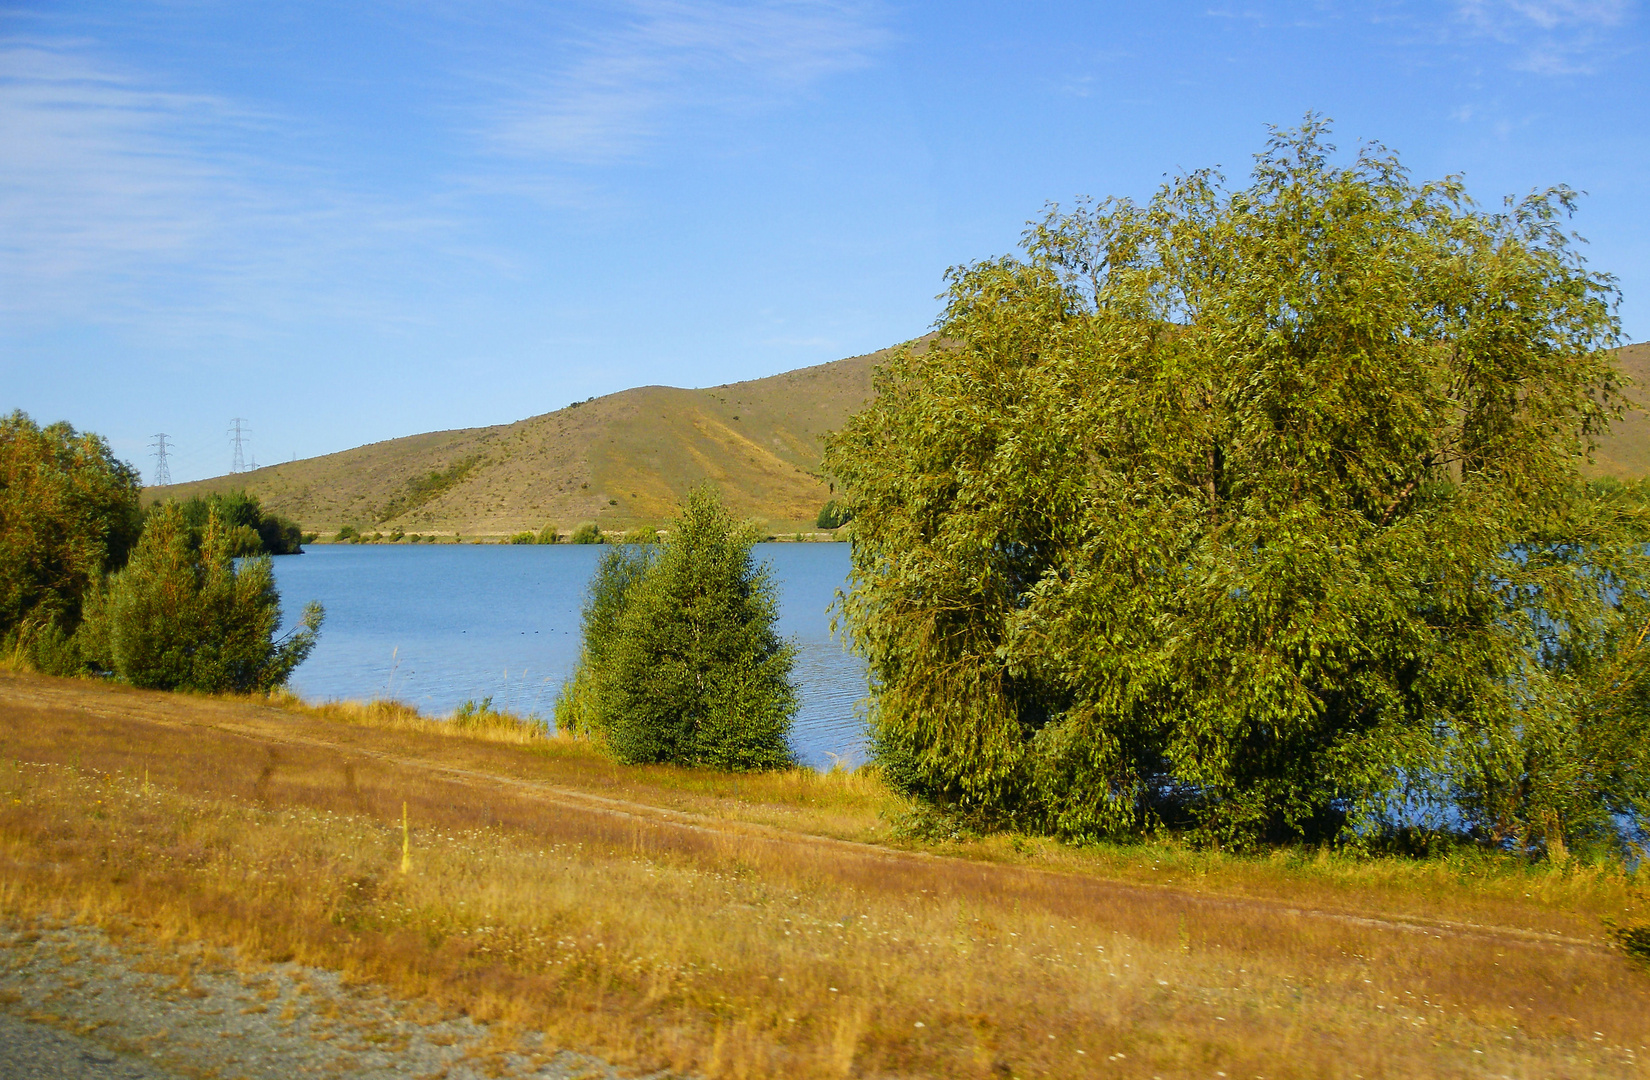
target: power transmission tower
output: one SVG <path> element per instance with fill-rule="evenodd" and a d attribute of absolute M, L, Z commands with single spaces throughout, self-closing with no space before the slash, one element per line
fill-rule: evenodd
<path fill-rule="evenodd" d="M 165 486 L 171 483 L 167 454 L 168 450 L 167 443 L 169 436 L 164 433 L 159 433 L 153 436 L 156 441 L 150 445 L 154 448 L 156 460 L 155 481 L 155 486 Z"/>
<path fill-rule="evenodd" d="M 229 432 L 233 441 L 233 456 L 231 470 L 231 474 L 245 472 L 244 442 L 249 436 L 250 432 L 243 429 L 243 425 L 248 422 L 243 418 L 232 418 L 232 426 Z"/>

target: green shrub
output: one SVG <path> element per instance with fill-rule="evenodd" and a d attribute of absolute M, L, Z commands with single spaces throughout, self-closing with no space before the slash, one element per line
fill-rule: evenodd
<path fill-rule="evenodd" d="M 605 681 L 612 671 L 612 651 L 619 632 L 619 625 L 631 595 L 652 562 L 655 552 L 650 546 L 620 545 L 612 547 L 602 555 L 588 589 L 582 612 L 582 638 L 580 659 L 572 677 L 565 683 L 555 708 L 556 726 L 566 734 L 602 738 L 610 711 L 606 708 Z"/>
<path fill-rule="evenodd" d="M 853 514 L 844 500 L 832 499 L 825 503 L 818 515 L 816 521 L 816 528 L 834 530 L 852 520 Z"/>
<path fill-rule="evenodd" d="M 1632 923 L 1624 925 L 1613 925 L 1609 927 L 1610 935 L 1621 949 L 1633 960 L 1642 966 L 1650 968 L 1650 923 Z"/>
<path fill-rule="evenodd" d="M 345 542 L 359 542 L 360 534 L 357 528 L 353 525 L 346 524 L 341 527 L 334 538 L 334 542 L 342 543 Z"/>
<path fill-rule="evenodd" d="M 658 530 L 650 527 L 641 526 L 625 531 L 619 543 L 628 544 L 650 544 L 658 541 Z"/>
<path fill-rule="evenodd" d="M 282 684 L 312 650 L 324 614 L 319 604 L 307 604 L 298 628 L 280 642 L 274 636 L 280 621 L 279 600 L 268 555 L 251 557 L 237 566 L 229 543 L 230 531 L 211 514 L 198 547 L 192 543 L 192 532 L 178 505 L 170 503 L 151 515 L 127 565 L 92 596 L 76 641 L 86 661 L 134 685 L 146 688 L 244 692 L 266 691 Z"/>
<path fill-rule="evenodd" d="M 274 555 L 302 554 L 303 533 L 298 523 L 278 515 L 266 513 L 257 529 L 263 544 L 265 554 Z"/>
<path fill-rule="evenodd" d="M 524 531 L 513 534 L 508 538 L 507 543 L 513 545 L 532 545 L 537 543 L 537 535 L 531 531 Z"/>
<path fill-rule="evenodd" d="M 220 523 L 228 530 L 228 544 L 237 557 L 262 554 L 281 555 L 302 553 L 303 534 L 298 524 L 271 512 L 264 511 L 258 498 L 242 489 L 227 492 L 192 496 L 181 504 L 183 514 L 193 533 L 193 542 L 198 544 L 209 515 L 215 513 Z"/>
<path fill-rule="evenodd" d="M 663 762 L 738 770 L 778 769 L 794 763 L 786 739 L 797 703 L 789 677 L 796 649 L 776 634 L 777 595 L 766 568 L 752 563 L 753 534 L 735 524 L 713 489 L 694 490 L 655 557 L 650 558 L 632 583 L 618 595 L 618 616 L 594 673 L 600 727 L 614 756 L 628 763 Z"/>
<path fill-rule="evenodd" d="M 554 524 L 547 524 L 539 533 L 537 539 L 537 543 L 542 544 L 551 545 L 560 542 L 561 536 L 559 532 Z"/>
<path fill-rule="evenodd" d="M 593 523 L 584 523 L 577 527 L 569 538 L 569 542 L 575 544 L 595 544 L 603 542 L 602 534 L 598 526 Z"/>

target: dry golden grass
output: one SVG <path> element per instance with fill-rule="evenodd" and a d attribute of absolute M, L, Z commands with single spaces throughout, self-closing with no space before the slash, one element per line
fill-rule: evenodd
<path fill-rule="evenodd" d="M 1233 859 L 1162 848 L 1077 850 L 1007 839 L 908 851 L 853 841 L 884 836 L 902 804 L 868 776 L 744 778 L 617 768 L 570 739 L 506 743 L 425 730 L 415 720 L 362 710 L 353 719 L 0 673 L 0 910 L 137 921 L 151 934 L 203 939 L 268 959 L 294 958 L 489 1020 L 630 1063 L 724 1076 L 1167 1076 L 1288 1077 L 1637 1075 L 1650 1038 L 1650 979 L 1604 945 L 1596 916 L 1623 902 L 1634 883 L 1618 870 L 1542 874 L 1484 864 L 1349 864 L 1330 858 Z M 410 872 L 400 873 L 402 802 L 412 821 Z"/>

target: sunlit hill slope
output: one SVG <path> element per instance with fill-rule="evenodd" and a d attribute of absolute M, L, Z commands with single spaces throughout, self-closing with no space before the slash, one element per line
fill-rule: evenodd
<path fill-rule="evenodd" d="M 145 490 L 145 501 L 244 487 L 268 508 L 326 536 L 348 523 L 360 529 L 471 537 L 503 535 L 555 523 L 564 533 L 587 521 L 609 530 L 666 522 L 687 490 L 707 479 L 714 481 L 737 517 L 764 519 L 777 534 L 811 530 L 830 491 L 820 472 L 823 434 L 837 428 L 870 397 L 872 370 L 887 350 L 750 381 L 694 390 L 655 386 L 631 389 L 505 425 L 419 434 L 229 476 Z"/>
<path fill-rule="evenodd" d="M 146 501 L 245 487 L 269 508 L 325 535 L 348 523 L 360 529 L 472 537 L 497 536 L 554 524 L 566 533 L 585 521 L 609 530 L 665 523 L 687 490 L 708 478 L 716 483 L 737 516 L 764 519 L 775 534 L 810 530 L 830 491 L 820 472 L 823 434 L 836 429 L 870 397 L 872 372 L 887 350 L 760 379 L 697 390 L 653 386 L 632 389 L 505 425 L 412 435 L 324 456 L 201 481 L 146 489 Z M 1630 413 L 1599 445 L 1590 476 L 1650 477 L 1650 413 Z M 1650 401 L 1650 344 L 1621 348 L 1620 365 L 1634 379 L 1633 398 Z"/>

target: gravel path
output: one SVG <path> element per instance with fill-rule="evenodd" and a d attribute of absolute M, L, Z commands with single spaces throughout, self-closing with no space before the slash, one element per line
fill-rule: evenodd
<path fill-rule="evenodd" d="M 71 1080 L 181 1080 L 187 1078 L 286 1080 L 293 1077 L 428 1078 L 538 1077 L 556 1080 L 615 1080 L 620 1074 L 596 1058 L 545 1048 L 537 1035 L 507 1040 L 486 1025 L 439 1016 L 419 1003 L 400 1001 L 372 989 L 342 986 L 336 974 L 297 965 L 242 965 L 231 955 L 197 945 L 162 947 L 127 939 L 117 944 L 98 928 L 41 921 L 33 926 L 0 923 L 0 1080 L 43 1078 Z"/>
<path fill-rule="evenodd" d="M 165 1071 L 141 1059 L 113 1052 L 93 1039 L 69 1034 L 53 1027 L 0 1013 L 0 1080 L 180 1080 L 179 1074 Z"/>

